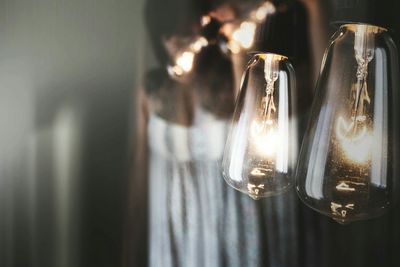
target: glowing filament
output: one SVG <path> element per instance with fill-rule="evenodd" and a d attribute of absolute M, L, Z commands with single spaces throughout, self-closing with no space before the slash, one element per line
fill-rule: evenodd
<path fill-rule="evenodd" d="M 271 127 L 262 122 L 253 122 L 251 132 L 254 144 L 256 148 L 258 153 L 265 156 L 271 156 L 275 154 L 276 152 L 278 140 L 278 136 L 275 130 Z"/>
<path fill-rule="evenodd" d="M 356 133 L 353 132 L 354 126 L 355 121 L 348 123 L 340 116 L 337 123 L 336 134 L 338 139 L 340 143 L 341 148 L 347 158 L 352 161 L 359 164 L 364 163 L 369 159 L 371 152 L 372 141 L 372 137 L 370 133 L 369 134 L 367 128 L 364 124 Z"/>
<path fill-rule="evenodd" d="M 367 90 L 366 82 L 362 80 L 358 80 L 356 84 L 352 89 L 352 102 L 353 100 L 350 122 L 346 122 L 343 117 L 339 117 L 337 122 L 336 133 L 342 149 L 347 158 L 357 163 L 365 163 L 368 159 L 371 153 L 372 137 L 367 128 L 366 123 L 367 118 L 365 114 L 365 109 L 366 105 L 370 104 L 370 99 Z"/>
<path fill-rule="evenodd" d="M 251 131 L 256 146 L 258 151 L 262 154 L 267 156 L 271 156 L 275 154 L 279 143 L 279 137 L 277 133 L 275 118 L 276 109 L 274 101 L 274 85 L 278 77 L 278 66 L 272 55 L 268 55 L 265 60 L 264 71 L 264 77 L 266 82 L 265 95 L 261 102 L 261 107 L 259 111 L 261 120 L 253 122 Z"/>
<path fill-rule="evenodd" d="M 336 134 L 341 144 L 342 149 L 347 158 L 357 163 L 365 163 L 371 155 L 372 137 L 367 128 L 367 121 L 366 110 L 371 101 L 368 92 L 367 82 L 368 68 L 368 63 L 373 59 L 374 53 L 374 38 L 368 30 L 366 25 L 358 25 L 355 32 L 354 52 L 357 63 L 356 81 L 354 85 L 351 89 L 351 95 L 352 105 L 350 122 L 346 122 L 346 120 L 341 117 L 338 118 L 336 130 Z"/>
<path fill-rule="evenodd" d="M 266 173 L 262 171 L 258 168 L 256 168 L 251 171 L 251 175 L 258 177 L 262 177 L 266 176 Z"/>

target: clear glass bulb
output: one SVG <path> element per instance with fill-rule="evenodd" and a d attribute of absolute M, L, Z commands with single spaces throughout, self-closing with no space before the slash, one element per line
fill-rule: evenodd
<path fill-rule="evenodd" d="M 397 120 L 399 101 L 398 94 L 399 86 L 398 77 L 399 73 L 396 48 L 385 28 L 362 24 L 345 24 L 335 33 L 325 54 L 311 114 L 309 126 L 304 138 L 297 171 L 297 191 L 303 202 L 312 208 L 342 223 L 379 216 L 386 210 L 391 200 L 392 178 L 396 172 L 394 164 L 398 147 L 398 126 Z"/>
<path fill-rule="evenodd" d="M 241 88 L 236 104 L 233 120 L 225 149 L 223 160 L 223 175 L 227 183 L 236 189 L 256 199 L 273 195 L 280 193 L 290 188 L 297 154 L 297 133 L 296 122 L 293 115 L 294 111 L 293 96 L 295 85 L 293 68 L 285 56 L 269 53 L 254 54 L 243 76 Z"/>

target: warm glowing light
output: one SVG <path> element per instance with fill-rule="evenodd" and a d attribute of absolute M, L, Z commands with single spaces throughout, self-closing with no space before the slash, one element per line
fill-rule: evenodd
<path fill-rule="evenodd" d="M 355 133 L 352 132 L 354 128 L 354 122 L 347 123 L 342 117 L 339 117 L 336 128 L 336 134 L 340 143 L 340 146 L 345 155 L 347 159 L 359 164 L 367 162 L 370 157 L 371 153 L 372 139 L 372 135 L 368 132 L 367 128 L 364 124 L 361 129 Z"/>
<path fill-rule="evenodd" d="M 349 23 L 342 26 L 333 36 L 325 53 L 320 72 L 320 81 L 316 89 L 317 95 L 310 114 L 311 124 L 305 133 L 297 167 L 297 192 L 302 201 L 315 210 L 332 218 L 342 224 L 380 216 L 387 210 L 393 197 L 391 193 L 393 190 L 392 171 L 398 160 L 392 150 L 398 147 L 392 136 L 399 136 L 392 123 L 398 120 L 394 114 L 399 112 L 394 107 L 398 101 L 393 99 L 393 90 L 397 90 L 397 79 L 394 84 L 389 74 L 399 66 L 387 64 L 387 59 L 394 56 L 381 41 L 386 39 L 392 42 L 385 29 L 360 23 Z"/>
<path fill-rule="evenodd" d="M 235 54 L 239 53 L 243 49 L 247 49 L 251 48 L 254 42 L 255 32 L 256 34 L 257 23 L 260 23 L 265 20 L 268 15 L 276 12 L 275 6 L 270 2 L 265 2 L 255 10 L 250 13 L 247 21 L 242 22 L 239 27 L 234 30 L 232 34 L 231 39 L 228 45 L 231 52 Z"/>
<path fill-rule="evenodd" d="M 189 72 L 192 70 L 194 58 L 194 54 L 195 53 L 186 51 L 186 52 L 183 53 L 177 58 L 176 63 L 184 72 Z"/>
<path fill-rule="evenodd" d="M 207 46 L 208 45 L 208 41 L 207 39 L 203 37 L 199 37 L 192 43 L 190 45 L 188 50 L 180 54 L 176 57 L 175 64 L 174 66 L 169 66 L 168 69 L 168 73 L 172 76 L 181 76 L 186 73 L 190 72 L 192 70 L 193 66 L 194 59 L 196 54 L 200 52 L 202 48 Z"/>
<path fill-rule="evenodd" d="M 247 49 L 248 49 L 253 45 L 255 32 L 256 30 L 256 23 L 246 21 L 241 23 L 240 27 L 233 32 L 232 39 L 239 44 L 242 48 Z"/>
<path fill-rule="evenodd" d="M 200 50 L 204 47 L 208 45 L 208 42 L 206 38 L 202 37 L 198 38 L 191 46 L 191 49 L 196 53 L 200 52 Z"/>
<path fill-rule="evenodd" d="M 272 156 L 276 153 L 277 147 L 279 144 L 279 137 L 276 131 L 272 125 L 272 121 L 268 121 L 266 122 L 253 122 L 251 129 L 251 133 L 252 141 L 258 153 L 264 156 Z"/>
<path fill-rule="evenodd" d="M 206 15 L 202 17 L 201 20 L 201 26 L 203 26 L 203 27 L 207 25 L 211 22 L 211 17 L 207 15 Z"/>
<path fill-rule="evenodd" d="M 241 49 L 240 45 L 238 43 L 234 42 L 230 42 L 229 44 L 229 48 L 232 53 L 235 54 L 236 54 L 240 53 Z"/>
<path fill-rule="evenodd" d="M 272 156 L 276 154 L 276 151 L 279 145 L 282 144 L 278 134 L 276 120 L 276 108 L 274 99 L 275 83 L 278 78 L 277 63 L 272 55 L 267 55 L 264 66 L 264 78 L 266 83 L 265 92 L 265 96 L 262 98 L 259 112 L 261 111 L 259 119 L 253 122 L 251 128 L 251 134 L 254 144 L 256 147 L 257 152 L 264 156 Z"/>
<path fill-rule="evenodd" d="M 291 66 L 286 57 L 270 53 L 258 53 L 252 57 L 242 77 L 241 94 L 236 105 L 231 127 L 226 145 L 222 162 L 223 176 L 227 183 L 236 189 L 247 194 L 254 199 L 280 194 L 288 190 L 293 185 L 291 181 L 296 158 L 297 147 L 295 143 L 297 139 L 296 123 L 291 117 L 291 99 L 290 95 L 292 82 L 294 75 Z"/>
<path fill-rule="evenodd" d="M 367 26 L 359 26 L 355 34 L 354 45 L 354 51 L 357 64 L 356 81 L 350 89 L 352 102 L 351 109 L 351 120 L 348 124 L 342 117 L 338 118 L 336 129 L 336 134 L 340 143 L 342 150 L 347 158 L 355 163 L 361 164 L 367 162 L 370 157 L 371 152 L 372 140 L 371 134 L 368 131 L 366 122 L 367 123 L 368 118 L 365 114 L 366 108 L 371 102 L 368 92 L 367 76 L 368 74 L 368 64 L 372 59 L 374 55 L 373 51 L 374 43 L 373 39 L 367 30 Z"/>
<path fill-rule="evenodd" d="M 274 5 L 270 2 L 266 2 L 258 8 L 252 15 L 253 18 L 259 22 L 261 22 L 266 19 L 267 15 L 275 13 L 276 10 Z"/>
<path fill-rule="evenodd" d="M 177 66 L 168 66 L 167 70 L 169 74 L 169 75 L 174 76 L 180 76 L 184 74 L 184 72 L 181 67 Z"/>

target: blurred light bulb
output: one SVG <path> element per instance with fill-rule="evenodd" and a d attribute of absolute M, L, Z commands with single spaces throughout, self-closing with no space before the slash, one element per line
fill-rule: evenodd
<path fill-rule="evenodd" d="M 205 47 L 209 44 L 207 39 L 203 37 L 198 37 L 197 39 L 188 46 L 188 50 L 178 55 L 175 60 L 175 65 L 173 66 L 168 66 L 167 69 L 168 73 L 172 76 L 178 76 L 178 77 L 190 72 L 192 70 L 195 57 L 195 55 L 199 53 L 201 49 Z"/>
<path fill-rule="evenodd" d="M 176 66 L 168 66 L 167 69 L 169 75 L 172 76 L 178 76 L 178 77 L 183 75 L 184 73 L 184 72 L 181 67 L 174 65 Z"/>
<path fill-rule="evenodd" d="M 274 155 L 277 138 L 276 130 L 277 126 L 275 115 L 276 109 L 274 101 L 274 89 L 275 83 L 278 78 L 278 69 L 277 62 L 273 60 L 273 56 L 267 56 L 264 67 L 264 76 L 266 84 L 265 95 L 262 99 L 261 107 L 259 111 L 260 113 L 260 120 L 253 121 L 251 129 L 252 137 L 256 150 L 262 153 L 262 155 L 270 156 Z"/>
<path fill-rule="evenodd" d="M 193 52 L 185 51 L 187 52 L 183 52 L 180 56 L 177 57 L 176 62 L 177 66 L 178 66 L 185 72 L 189 72 L 192 70 L 194 58 L 194 54 Z"/>
<path fill-rule="evenodd" d="M 202 15 L 201 22 L 201 26 L 203 27 L 207 25 L 211 22 L 211 17 L 208 15 L 204 15 L 203 17 Z"/>
<path fill-rule="evenodd" d="M 256 199 L 281 193 L 290 187 L 296 152 L 296 126 L 292 117 L 293 107 L 291 103 L 294 84 L 294 75 L 293 70 L 286 57 L 269 53 L 255 55 L 248 66 L 243 78 L 241 89 L 234 114 L 233 121 L 224 153 L 223 164 L 223 175 L 228 184 Z"/>
<path fill-rule="evenodd" d="M 232 41 L 228 43 L 228 47 L 230 51 L 234 54 L 236 54 L 240 53 L 241 49 L 240 45 L 238 43 L 234 42 L 233 43 Z"/>
<path fill-rule="evenodd" d="M 252 22 L 245 21 L 240 24 L 239 28 L 234 31 L 232 35 L 232 40 L 245 49 L 248 49 L 253 45 L 256 27 L 256 23 Z"/>
<path fill-rule="evenodd" d="M 253 45 L 257 27 L 257 25 L 265 20 L 267 16 L 276 12 L 276 9 L 273 3 L 269 1 L 266 1 L 254 10 L 248 14 L 248 19 L 242 22 L 237 28 L 232 31 L 225 29 L 229 27 L 222 27 L 226 30 L 223 30 L 230 37 L 230 41 L 228 43 L 228 47 L 232 53 L 237 54 L 244 50 L 251 48 Z"/>
<path fill-rule="evenodd" d="M 207 46 L 208 44 L 208 43 L 207 39 L 203 37 L 199 37 L 195 42 L 191 44 L 191 47 L 190 45 L 192 51 L 196 53 L 199 53 L 203 47 Z"/>
<path fill-rule="evenodd" d="M 300 197 L 307 205 L 341 223 L 370 218 L 382 214 L 390 204 L 391 178 L 396 171 L 394 164 L 398 131 L 393 114 L 398 114 L 398 100 L 392 91 L 398 89 L 398 65 L 395 46 L 386 30 L 376 26 L 361 24 L 346 24 L 341 27 L 333 37 L 330 45 L 325 54 L 320 77 L 317 88 L 318 96 L 314 101 L 310 124 L 305 136 L 299 159 L 297 174 L 297 190 Z"/>
<path fill-rule="evenodd" d="M 269 14 L 272 14 L 276 12 L 276 9 L 273 3 L 267 1 L 260 6 L 253 12 L 252 11 L 251 17 L 257 21 L 257 22 L 261 22 L 264 21 Z"/>

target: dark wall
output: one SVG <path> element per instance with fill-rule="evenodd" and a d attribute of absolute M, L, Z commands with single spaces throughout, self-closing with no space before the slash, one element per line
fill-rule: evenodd
<path fill-rule="evenodd" d="M 134 93 L 144 60 L 142 14 L 142 1 L 74 0 L 70 1 L 52 0 L 0 0 L 0 266 L 35 266 L 40 267 L 66 266 L 120 266 L 122 261 L 123 226 L 125 215 L 129 167 L 132 153 L 132 134 Z"/>

